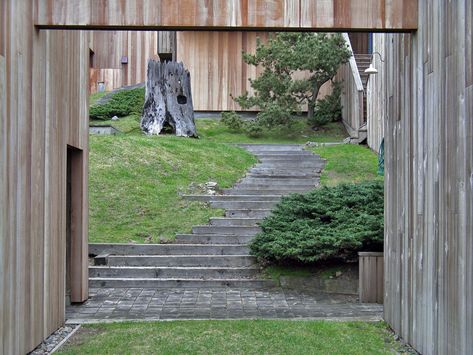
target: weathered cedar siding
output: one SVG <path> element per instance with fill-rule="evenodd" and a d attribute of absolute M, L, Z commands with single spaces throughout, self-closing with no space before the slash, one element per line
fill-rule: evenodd
<path fill-rule="evenodd" d="M 1 1 L 2 19 L 8 19 L 1 22 L 2 54 L 0 61 L 0 129 L 0 314 L 0 354 L 21 354 L 30 351 L 47 336 L 63 324 L 65 307 L 66 163 L 67 144 L 83 150 L 82 173 L 82 195 L 74 208 L 82 207 L 81 217 L 74 226 L 74 233 L 81 234 L 81 238 L 75 245 L 75 278 L 73 300 L 80 301 L 87 297 L 87 257 L 87 168 L 88 124 L 87 89 L 85 85 L 88 75 L 88 35 L 80 32 L 58 32 L 35 31 L 32 24 L 33 12 L 30 1 Z"/>
<path fill-rule="evenodd" d="M 265 30 L 287 28 L 315 28 L 329 31 L 333 29 L 342 30 L 412 30 L 417 28 L 417 0 L 288 0 L 174 0 L 106 0 L 102 1 L 90 0 L 35 0 L 36 14 L 35 24 L 45 28 L 64 27 L 62 26 L 125 29 L 136 27 L 171 29 L 207 29 L 213 27 L 221 29 L 260 29 Z"/>
<path fill-rule="evenodd" d="M 90 47 L 94 52 L 92 65 L 90 71 L 90 79 L 89 86 L 92 93 L 97 91 L 98 82 L 103 82 L 107 92 L 117 88 L 144 82 L 146 78 L 147 59 L 156 57 L 158 53 L 158 33 L 155 31 L 94 31 L 91 35 Z M 128 63 L 123 65 L 120 60 L 126 55 Z"/>
<path fill-rule="evenodd" d="M 367 132 L 368 136 L 367 141 L 369 147 L 375 151 L 379 151 L 381 142 L 384 137 L 384 126 L 386 118 L 387 102 L 386 86 L 387 80 L 385 69 L 386 58 L 385 47 L 385 41 L 387 36 L 384 34 L 373 34 L 373 51 L 381 54 L 381 59 L 379 55 L 374 55 L 372 62 L 374 66 L 378 71 L 378 74 L 374 75 L 370 75 L 367 85 Z M 385 60 L 384 64 L 381 60 Z"/>
<path fill-rule="evenodd" d="M 385 41 L 386 71 L 386 93 L 384 98 L 386 110 L 385 134 L 386 152 L 386 217 L 385 274 L 386 278 L 385 297 L 385 318 L 400 335 L 424 354 L 470 354 L 473 348 L 473 223 L 473 85 L 471 76 L 473 4 L 467 0 L 452 1 L 431 0 L 420 2 L 419 30 L 415 35 L 387 36 Z"/>
<path fill-rule="evenodd" d="M 386 181 L 385 318 L 401 336 L 425 354 L 468 354 L 473 348 L 473 207 L 473 117 L 473 75 L 472 48 L 473 4 L 468 0 L 447 1 L 437 0 L 420 1 L 418 13 L 416 1 L 383 0 L 384 13 L 380 2 L 303 0 L 299 3 L 280 0 L 270 3 L 260 0 L 252 2 L 241 1 L 142 0 L 130 1 L 37 0 L 32 4 L 26 0 L 5 0 L 0 2 L 1 16 L 0 65 L 0 129 L 0 206 L 0 313 L 1 354 L 21 354 L 30 350 L 64 322 L 66 151 L 67 144 L 83 150 L 82 175 L 87 171 L 87 96 L 85 84 L 88 74 L 87 34 L 79 33 L 35 31 L 32 25 L 34 12 L 36 23 L 46 27 L 85 26 L 108 28 L 149 26 L 153 28 L 180 26 L 265 28 L 312 26 L 366 26 L 377 29 L 419 28 L 414 35 L 387 36 L 385 44 L 385 95 Z M 87 296 L 86 271 L 86 212 L 80 221 L 79 266 L 75 297 L 79 300 Z M 370 4 L 366 19 L 354 16 L 366 3 Z M 81 207 L 85 209 L 87 185 L 84 177 Z M 188 18 L 178 17 L 180 9 L 192 14 Z M 385 14 L 379 18 L 374 15 L 378 10 Z"/>

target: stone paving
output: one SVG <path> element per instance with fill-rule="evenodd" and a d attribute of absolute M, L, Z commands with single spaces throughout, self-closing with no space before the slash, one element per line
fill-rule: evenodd
<path fill-rule="evenodd" d="M 191 289 L 187 288 L 173 289 L 121 288 L 96 288 L 90 289 L 90 298 L 85 304 L 68 306 L 66 312 L 67 323 L 81 323 L 106 322 L 128 320 L 167 320 L 190 319 L 310 319 L 318 318 L 331 319 L 341 318 L 346 319 L 375 320 L 381 319 L 383 309 L 381 305 L 357 303 L 356 297 L 348 295 L 343 295 L 308 293 L 276 287 L 269 289 L 235 289 L 227 288 L 209 289 L 201 288 Z"/>

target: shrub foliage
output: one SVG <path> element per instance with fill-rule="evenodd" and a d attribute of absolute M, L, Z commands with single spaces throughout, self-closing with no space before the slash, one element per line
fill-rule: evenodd
<path fill-rule="evenodd" d="M 112 96 L 109 101 L 104 104 L 91 106 L 89 114 L 90 119 L 99 120 L 109 120 L 114 116 L 123 117 L 135 114 L 141 115 L 144 106 L 145 90 L 144 88 L 138 88 L 136 89 L 119 91 Z"/>
<path fill-rule="evenodd" d="M 294 112 L 301 112 L 303 105 L 308 105 L 308 120 L 313 118 L 315 111 L 319 92 L 323 84 L 333 79 L 341 65 L 347 62 L 352 55 L 343 38 L 340 34 L 304 33 L 278 33 L 265 43 L 258 39 L 256 53 L 244 53 L 243 57 L 245 62 L 250 65 L 263 68 L 262 73 L 255 79 L 250 81 L 251 86 L 254 90 L 254 95 L 247 93 L 233 99 L 244 109 L 260 108 L 257 118 L 264 126 L 286 125 L 291 123 Z M 296 79 L 296 74 L 301 72 L 305 73 L 305 79 Z"/>
<path fill-rule="evenodd" d="M 384 224 L 384 201 L 383 182 L 376 181 L 356 184 L 344 184 L 333 187 L 323 187 L 312 191 L 306 194 L 294 194 L 283 198 L 271 216 L 265 219 L 262 223 L 263 232 L 256 236 L 251 246 L 252 254 L 269 262 L 282 264 L 289 263 L 311 263 L 319 261 L 351 261 L 356 259 L 358 250 L 381 251 L 383 246 Z"/>

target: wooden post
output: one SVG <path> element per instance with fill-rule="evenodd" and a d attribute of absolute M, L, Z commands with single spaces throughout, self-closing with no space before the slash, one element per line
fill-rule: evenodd
<path fill-rule="evenodd" d="M 378 303 L 383 304 L 384 292 L 384 258 L 382 252 L 359 252 L 359 298 L 361 303 Z"/>

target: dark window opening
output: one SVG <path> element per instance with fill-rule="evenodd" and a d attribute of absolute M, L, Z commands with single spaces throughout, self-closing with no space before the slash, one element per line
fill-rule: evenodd
<path fill-rule="evenodd" d="M 173 60 L 173 56 L 172 53 L 158 53 L 159 58 L 162 63 L 169 62 Z"/>

